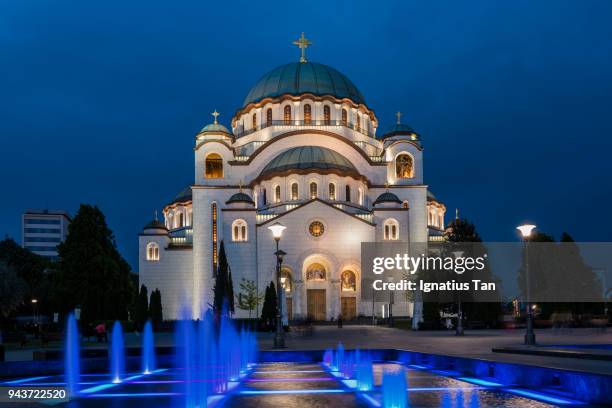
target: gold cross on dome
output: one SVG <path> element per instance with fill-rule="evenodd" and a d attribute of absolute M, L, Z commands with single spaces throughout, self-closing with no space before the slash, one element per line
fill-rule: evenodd
<path fill-rule="evenodd" d="M 305 53 L 306 48 L 313 44 L 309 40 L 305 38 L 304 32 L 301 32 L 301 37 L 297 40 L 292 43 L 299 48 L 300 48 L 301 52 L 300 63 L 306 63 L 307 61 Z"/>
<path fill-rule="evenodd" d="M 397 118 L 397 124 L 400 124 L 401 117 L 403 113 L 401 111 L 397 111 L 399 112 L 395 112 L 397 113 L 395 114 Z"/>
<path fill-rule="evenodd" d="M 216 108 L 213 113 L 210 114 L 214 117 L 214 124 L 218 124 L 218 122 L 217 118 L 220 114 L 216 111 Z"/>

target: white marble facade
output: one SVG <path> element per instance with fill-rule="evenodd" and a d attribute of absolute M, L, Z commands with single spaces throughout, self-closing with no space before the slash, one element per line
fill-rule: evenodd
<path fill-rule="evenodd" d="M 420 135 L 399 120 L 385 133 L 377 137 L 378 119 L 350 80 L 329 66 L 307 62 L 285 64 L 269 72 L 255 85 L 231 120 L 230 130 L 215 120 L 196 135 L 194 147 L 194 182 L 179 193 L 163 210 L 163 220 L 150 222 L 139 235 L 139 281 L 150 289 L 161 289 L 165 319 L 177 318 L 183 307 L 196 318 L 211 303 L 214 278 L 215 253 L 223 240 L 233 276 L 234 291 L 238 295 L 241 278 L 256 282 L 260 292 L 275 278 L 275 244 L 268 227 L 278 221 L 287 227 L 280 242 L 281 249 L 287 253 L 283 263 L 283 273 L 291 318 L 309 317 L 328 320 L 342 315 L 346 320 L 359 315 L 381 315 L 388 300 L 361 302 L 360 242 L 391 240 L 426 242 L 441 236 L 446 207 L 429 192 L 423 176 L 423 149 Z M 395 299 L 392 312 L 397 316 L 413 315 L 413 305 L 404 299 Z M 236 309 L 238 317 L 247 317 L 249 312 Z"/>

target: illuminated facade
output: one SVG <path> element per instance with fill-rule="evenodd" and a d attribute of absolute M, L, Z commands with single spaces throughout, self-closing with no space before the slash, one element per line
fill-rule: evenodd
<path fill-rule="evenodd" d="M 306 61 L 302 42 L 302 59 L 276 68 L 257 81 L 231 120 L 231 130 L 220 124 L 215 110 L 214 122 L 204 127 L 195 137 L 194 183 L 178 194 L 163 210 L 163 221 L 153 221 L 140 233 L 139 280 L 150 289 L 161 289 L 165 318 L 176 318 L 181 307 L 188 307 L 195 318 L 211 303 L 219 245 L 223 241 L 233 277 L 234 291 L 238 295 L 241 278 L 256 281 L 260 294 L 275 277 L 275 243 L 267 226 L 278 221 L 287 226 L 279 246 L 286 252 L 282 269 L 289 318 L 311 317 L 317 320 L 328 320 L 342 315 L 345 320 L 361 315 L 380 315 L 385 299 L 375 303 L 361 301 L 360 243 L 389 240 L 425 242 L 443 233 L 445 207 L 429 191 L 423 179 L 423 150 L 420 137 L 411 127 L 400 123 L 399 112 L 395 126 L 377 138 L 378 119 L 354 84 L 344 75 L 330 66 Z M 395 298 L 394 315 L 412 315 L 417 308 L 405 300 Z M 238 316 L 246 317 L 249 312 L 236 309 Z"/>

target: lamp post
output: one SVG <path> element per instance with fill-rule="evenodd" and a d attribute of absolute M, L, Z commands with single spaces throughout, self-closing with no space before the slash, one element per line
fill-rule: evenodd
<path fill-rule="evenodd" d="M 526 292 L 527 298 L 526 306 L 527 308 L 527 325 L 526 332 L 524 336 L 524 344 L 529 345 L 536 345 L 536 339 L 533 327 L 533 309 L 531 305 L 530 284 L 529 266 L 528 257 L 528 242 L 533 230 L 537 226 L 530 224 L 525 224 L 517 227 L 520 232 L 522 237 L 525 261 Z"/>
<path fill-rule="evenodd" d="M 388 325 L 389 327 L 393 327 L 393 312 L 394 296 L 394 292 L 393 290 L 389 290 L 389 296 L 388 317 Z M 394 277 L 388 277 L 387 280 L 390 284 L 394 282 Z"/>
<path fill-rule="evenodd" d="M 276 271 L 277 304 L 278 302 L 276 321 L 276 332 L 274 338 L 274 348 L 285 348 L 285 339 L 282 321 L 282 297 L 281 276 L 281 268 L 283 257 L 286 253 L 279 249 L 279 242 L 286 227 L 278 222 L 277 222 L 268 227 L 271 232 L 276 243 L 276 251 L 275 253 L 277 262 Z"/>
<path fill-rule="evenodd" d="M 461 291 L 458 291 L 458 300 L 457 304 L 458 308 L 457 319 L 457 323 L 455 333 L 456 336 L 463 336 L 464 334 L 464 330 L 462 322 L 462 310 L 461 295 Z M 458 251 L 460 250 L 452 252 L 456 260 L 457 260 L 463 256 L 464 251 Z"/>

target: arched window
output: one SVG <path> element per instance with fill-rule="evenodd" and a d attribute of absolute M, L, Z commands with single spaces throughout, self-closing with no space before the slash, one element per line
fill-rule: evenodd
<path fill-rule="evenodd" d="M 298 191 L 298 183 L 295 182 L 291 184 L 291 200 L 298 200 L 299 196 Z"/>
<path fill-rule="evenodd" d="M 329 183 L 328 189 L 329 191 L 329 199 L 332 200 L 336 200 L 336 185 L 333 183 Z"/>
<path fill-rule="evenodd" d="M 356 130 L 359 131 L 361 130 L 361 119 L 359 115 L 357 114 L 355 119 L 356 125 Z"/>
<path fill-rule="evenodd" d="M 306 271 L 306 281 L 326 281 L 326 269 L 322 264 L 318 263 L 314 263 L 309 265 Z"/>
<path fill-rule="evenodd" d="M 313 199 L 317 198 L 318 192 L 318 187 L 316 182 L 311 182 L 309 188 L 310 186 L 310 198 Z"/>
<path fill-rule="evenodd" d="M 178 224 L 177 227 L 180 228 L 184 226 L 184 216 L 182 212 L 179 212 L 178 220 Z"/>
<path fill-rule="evenodd" d="M 270 107 L 266 112 L 266 122 L 267 126 L 271 126 L 272 124 L 272 110 Z"/>
<path fill-rule="evenodd" d="M 217 221 L 217 204 L 212 202 L 211 209 L 211 215 L 212 249 L 212 255 L 213 275 L 216 276 L 217 272 L 217 264 L 218 260 L 217 245 L 218 236 Z"/>
<path fill-rule="evenodd" d="M 304 124 L 307 125 L 311 125 L 312 121 L 311 109 L 311 105 L 309 104 L 305 104 L 304 107 Z"/>
<path fill-rule="evenodd" d="M 346 109 L 342 109 L 342 115 L 341 113 L 342 118 L 341 119 L 343 127 L 348 125 L 348 113 Z"/>
<path fill-rule="evenodd" d="M 232 241 L 237 242 L 242 242 L 247 241 L 247 224 L 245 220 L 241 219 L 233 220 L 232 227 Z"/>
<path fill-rule="evenodd" d="M 279 203 L 281 200 L 281 189 L 280 185 L 276 185 L 275 188 L 275 203 Z"/>
<path fill-rule="evenodd" d="M 146 249 L 146 260 L 151 261 L 159 261 L 159 246 L 156 242 L 151 242 L 147 244 Z"/>
<path fill-rule="evenodd" d="M 398 222 L 394 219 L 387 219 L 384 223 L 384 240 L 397 240 L 399 237 L 399 226 Z"/>
<path fill-rule="evenodd" d="M 284 108 L 284 124 L 286 125 L 290 125 L 291 123 L 292 117 L 291 107 L 290 105 L 286 105 Z"/>
<path fill-rule="evenodd" d="M 257 127 L 257 114 L 255 113 L 253 113 L 252 118 L 252 128 L 256 129 Z"/>
<path fill-rule="evenodd" d="M 413 178 L 413 162 L 412 158 L 409 154 L 405 153 L 400 153 L 396 158 L 396 178 Z"/>
<path fill-rule="evenodd" d="M 264 187 L 262 194 L 263 205 L 266 206 L 267 204 L 267 195 L 266 190 Z"/>
<path fill-rule="evenodd" d="M 409 204 L 408 201 L 404 201 L 402 204 L 402 208 L 407 209 L 409 208 Z"/>
<path fill-rule="evenodd" d="M 223 163 L 222 159 L 220 155 L 216 153 L 211 153 L 206 157 L 205 162 L 205 178 L 223 178 Z"/>
<path fill-rule="evenodd" d="M 352 292 L 356 291 L 356 276 L 354 272 L 350 270 L 344 270 L 341 274 L 341 291 L 352 291 Z"/>
<path fill-rule="evenodd" d="M 326 125 L 330 125 L 331 123 L 331 116 L 330 107 L 327 105 L 325 105 L 324 108 L 324 124 Z"/>
<path fill-rule="evenodd" d="M 350 186 L 347 184 L 345 188 L 345 200 L 346 202 L 350 202 L 351 200 L 351 195 Z"/>

